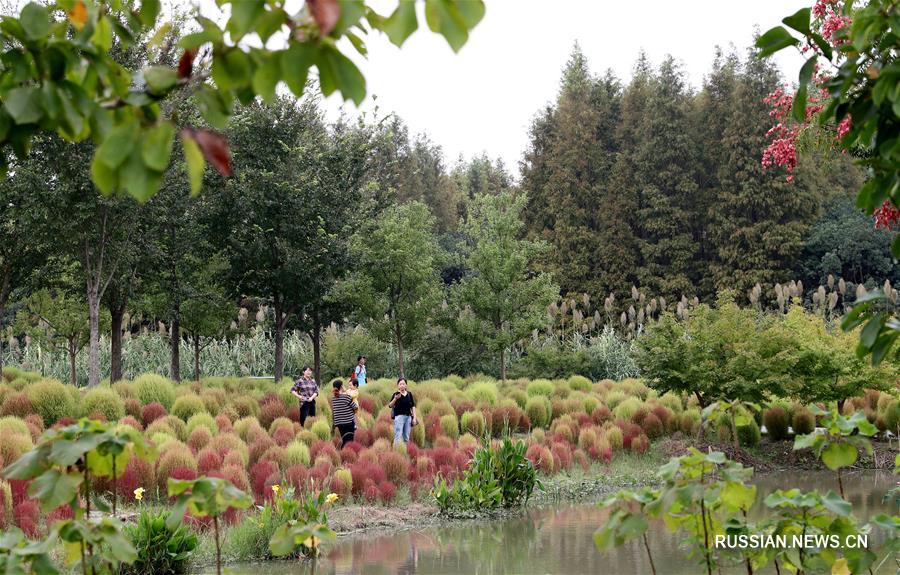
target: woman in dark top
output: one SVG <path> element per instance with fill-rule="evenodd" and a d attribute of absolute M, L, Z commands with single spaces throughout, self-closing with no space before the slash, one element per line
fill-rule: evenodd
<path fill-rule="evenodd" d="M 394 393 L 388 405 L 393 409 L 394 421 L 394 442 L 395 446 L 400 440 L 404 443 L 408 443 L 410 438 L 411 427 L 417 424 L 415 401 L 412 393 L 408 391 L 406 379 L 401 377 L 397 383 L 398 391 Z"/>
<path fill-rule="evenodd" d="M 330 401 L 333 421 L 333 427 L 337 427 L 342 439 L 342 447 L 354 439 L 354 434 L 356 425 L 355 416 L 356 407 L 351 396 L 343 393 L 343 384 L 341 380 L 334 380 L 333 385 L 333 396 Z"/>

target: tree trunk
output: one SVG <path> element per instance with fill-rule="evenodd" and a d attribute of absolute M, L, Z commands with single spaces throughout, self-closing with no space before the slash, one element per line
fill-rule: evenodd
<path fill-rule="evenodd" d="M 275 353 L 274 378 L 276 383 L 280 382 L 283 376 L 283 361 L 284 328 L 286 321 L 286 316 L 280 299 L 276 297 L 274 302 L 275 320 Z"/>
<path fill-rule="evenodd" d="M 122 379 L 122 324 L 125 311 L 125 306 L 110 305 L 111 323 L 111 339 L 110 352 L 111 356 L 110 379 L 111 384 L 116 382 Z"/>
<path fill-rule="evenodd" d="M 89 277 L 87 291 L 89 310 L 90 338 L 89 341 L 89 370 L 88 387 L 96 387 L 100 383 L 99 362 L 99 343 L 100 329 L 99 325 L 100 307 L 99 289 Z"/>
<path fill-rule="evenodd" d="M 200 382 L 200 350 L 201 352 L 200 343 L 201 337 L 199 332 L 193 335 L 194 345 L 194 376 L 196 381 Z"/>
<path fill-rule="evenodd" d="M 74 339 L 70 339 L 68 343 L 68 350 L 70 369 L 70 383 L 73 387 L 77 386 L 76 373 L 76 360 L 77 350 Z"/>
<path fill-rule="evenodd" d="M 501 381 L 505 383 L 506 379 L 506 352 L 505 347 L 500 350 L 500 365 Z"/>
<path fill-rule="evenodd" d="M 173 313 L 171 318 L 170 335 L 171 357 L 170 374 L 171 379 L 177 382 L 181 382 L 180 371 L 180 314 L 178 308 L 174 308 Z"/>
<path fill-rule="evenodd" d="M 317 318 L 313 323 L 313 327 L 310 334 L 312 340 L 314 357 L 314 372 L 316 381 L 321 385 L 321 327 Z"/>
<path fill-rule="evenodd" d="M 395 325 L 395 333 L 398 352 L 398 357 L 399 377 L 405 378 L 404 358 L 403 351 L 403 345 L 400 326 L 398 321 Z"/>

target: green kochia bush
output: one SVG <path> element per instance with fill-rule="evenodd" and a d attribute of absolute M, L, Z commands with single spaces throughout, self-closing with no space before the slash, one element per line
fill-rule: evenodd
<path fill-rule="evenodd" d="M 789 417 L 783 406 L 775 405 L 764 412 L 763 421 L 770 439 L 777 441 L 788 439 L 788 427 Z"/>
<path fill-rule="evenodd" d="M 76 404 L 68 386 L 56 380 L 42 380 L 26 387 L 26 393 L 34 410 L 43 419 L 45 426 L 50 426 L 63 417 L 76 415 Z"/>
<path fill-rule="evenodd" d="M 206 407 L 202 399 L 198 396 L 194 394 L 186 394 L 176 399 L 173 405 L 170 413 L 186 422 L 195 414 L 207 412 Z"/>
<path fill-rule="evenodd" d="M 124 403 L 120 396 L 114 391 L 107 388 L 99 387 L 90 390 L 84 396 L 81 401 L 81 415 L 86 417 L 96 412 L 102 413 L 108 421 L 112 422 L 117 421 L 125 415 Z"/>
<path fill-rule="evenodd" d="M 551 409 L 551 405 L 549 400 L 545 397 L 540 396 L 530 397 L 525 406 L 525 411 L 531 423 L 532 427 L 545 427 L 550 423 Z"/>
<path fill-rule="evenodd" d="M 145 374 L 140 376 L 133 381 L 133 385 L 134 391 L 139 401 L 144 405 L 155 402 L 162 404 L 167 411 L 171 410 L 172 406 L 175 401 L 175 391 L 171 381 L 161 376 L 153 374 Z"/>
<path fill-rule="evenodd" d="M 551 381 L 544 379 L 537 379 L 528 384 L 526 390 L 528 395 L 532 397 L 539 396 L 550 397 L 554 391 L 554 386 Z"/>
<path fill-rule="evenodd" d="M 481 437 L 483 435 L 486 425 L 485 415 L 480 412 L 464 412 L 460 421 L 463 432 L 469 433 L 477 437 Z"/>
<path fill-rule="evenodd" d="M 755 420 L 751 419 L 749 424 L 737 427 L 737 431 L 739 443 L 742 448 L 751 448 L 755 447 L 759 444 L 761 434 L 760 429 Z"/>

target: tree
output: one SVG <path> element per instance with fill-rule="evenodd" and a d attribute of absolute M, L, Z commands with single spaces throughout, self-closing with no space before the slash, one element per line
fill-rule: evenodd
<path fill-rule="evenodd" d="M 755 57 L 752 50 L 743 67 L 736 76 L 732 100 L 725 117 L 726 125 L 717 144 L 722 159 L 717 163 L 715 199 L 709 206 L 708 238 L 713 250 L 710 272 L 717 289 L 731 288 L 744 295 L 756 284 L 769 286 L 791 280 L 792 269 L 802 250 L 804 237 L 819 208 L 818 191 L 810 187 L 801 172 L 793 185 L 792 194 L 785 193 L 791 186 L 780 171 L 765 170 L 759 161 L 759 149 L 765 146 L 768 112 L 764 98 L 778 86 L 779 76 L 773 64 Z"/>
<path fill-rule="evenodd" d="M 688 114 L 689 97 L 682 72 L 678 68 L 673 58 L 667 56 L 656 75 L 648 83 L 647 106 L 638 129 L 636 147 L 632 150 L 638 194 L 636 226 L 642 261 L 638 274 L 641 286 L 672 301 L 681 295 L 695 295 L 698 280 L 705 272 L 703 264 L 699 260 L 697 219 L 694 213 L 694 202 L 698 193 L 696 148 L 691 141 Z"/>
<path fill-rule="evenodd" d="M 451 287 L 451 299 L 459 309 L 457 328 L 466 340 L 484 344 L 495 353 L 499 354 L 501 380 L 506 380 L 506 350 L 534 330 L 544 328 L 549 321 L 545 310 L 556 299 L 559 290 L 547 273 L 532 274 L 530 268 L 535 257 L 545 247 L 538 243 L 521 238 L 524 226 L 522 215 L 528 199 L 523 195 L 515 197 L 508 191 L 495 195 L 478 195 L 469 205 L 468 214 L 461 227 L 469 243 L 465 261 L 470 275 Z"/>
<path fill-rule="evenodd" d="M 875 286 L 882 285 L 886 279 L 894 285 L 900 284 L 900 269 L 891 253 L 892 233 L 888 230 L 874 228 L 871 217 L 855 206 L 853 200 L 845 195 L 828 202 L 821 217 L 813 223 L 805 240 L 804 251 L 798 263 L 798 269 L 805 286 L 825 285 L 829 276 L 856 284 L 864 284 L 873 279 Z"/>
<path fill-rule="evenodd" d="M 542 113 L 531 127 L 531 143 L 523 164 L 522 189 L 528 194 L 529 202 L 525 215 L 531 235 L 547 242 L 551 246 L 542 267 L 558 280 L 563 293 L 605 294 L 609 290 L 623 290 L 632 283 L 629 274 L 635 263 L 634 241 L 628 221 L 629 207 L 628 198 L 609 184 L 617 150 L 614 135 L 619 116 L 620 90 L 617 80 L 609 73 L 603 78 L 595 78 L 590 72 L 586 58 L 576 44 L 564 69 L 559 93 L 555 105 Z"/>
<path fill-rule="evenodd" d="M 356 272 L 345 289 L 352 294 L 360 309 L 361 318 L 379 338 L 393 342 L 398 352 L 400 377 L 405 374 L 404 351 L 420 337 L 430 314 L 439 302 L 440 284 L 438 269 L 442 254 L 434 235 L 435 219 L 421 202 L 414 201 L 405 204 L 388 207 L 376 220 L 368 222 L 352 239 L 351 252 L 356 262 Z"/>
<path fill-rule="evenodd" d="M 775 328 L 772 317 L 759 316 L 755 310 L 737 307 L 733 292 L 722 292 L 715 307 L 702 304 L 688 311 L 683 320 L 670 313 L 664 314 L 658 322 L 649 325 L 644 335 L 635 341 L 635 359 L 648 384 L 662 394 L 668 392 L 694 395 L 702 408 L 720 400 L 728 402 L 736 400 L 760 403 L 769 395 L 784 397 L 791 366 L 790 338 Z"/>
<path fill-rule="evenodd" d="M 75 362 L 77 355 L 89 342 L 91 333 L 87 307 L 83 302 L 61 291 L 42 289 L 26 299 L 17 319 L 18 327 L 33 337 L 67 353 L 70 367 L 70 382 L 73 386 L 77 385 Z"/>
<path fill-rule="evenodd" d="M 781 21 L 800 36 L 800 40 L 782 26 L 774 27 L 758 38 L 759 56 L 763 58 L 788 47 L 798 47 L 805 60 L 798 77 L 799 85 L 793 96 L 780 92 L 772 95 L 773 111 L 779 121 L 773 139 L 763 156 L 763 162 L 790 167 L 796 162 L 796 142 L 812 128 L 829 135 L 837 146 L 853 154 L 871 176 L 858 192 L 857 204 L 876 217 L 876 224 L 891 228 L 900 222 L 900 148 L 895 144 L 900 128 L 900 94 L 896 89 L 900 72 L 895 60 L 899 42 L 896 27 L 897 0 L 870 0 L 863 4 L 848 2 L 817 2 L 813 10 L 805 7 Z M 885 305 L 886 294 L 874 292 L 861 299 L 844 320 L 843 328 L 850 331 L 863 324 L 858 351 L 862 355 L 871 354 L 873 363 L 878 364 L 885 359 L 900 336 L 900 318 Z M 900 233 L 892 241 L 892 255 L 900 258 Z M 816 69 L 830 65 L 828 72 Z"/>
<path fill-rule="evenodd" d="M 258 96 L 274 102 L 278 83 L 284 81 L 297 97 L 303 93 L 310 70 L 315 67 L 325 96 L 337 91 L 359 106 L 366 94 L 365 79 L 352 61 L 339 50 L 337 41 L 346 36 L 358 53 L 367 53 L 363 39 L 370 30 L 380 30 L 398 47 L 419 27 L 415 2 L 401 2 L 387 18 L 361 2 L 322 0 L 308 1 L 297 15 L 289 15 L 284 0 L 224 0 L 218 7 L 230 6 L 222 24 L 196 13 L 189 33 L 177 42 L 183 52 L 176 66 L 159 63 L 140 68 L 121 65 L 114 57 L 115 48 L 126 48 L 156 28 L 155 39 L 164 37 L 173 23 L 157 25 L 162 4 L 157 0 L 143 0 L 136 9 L 132 0 L 108 4 L 91 0 L 61 0 L 50 7 L 29 1 L 17 16 L 5 16 L 3 61 L 10 63 L 2 69 L 0 126 L 0 160 L 5 168 L 9 148 L 21 159 L 27 156 L 35 133 L 50 132 L 77 143 L 91 137 L 96 147 L 90 164 L 92 179 L 105 194 L 121 189 L 142 202 L 156 193 L 169 162 L 176 129 L 158 104 L 177 91 L 195 94 L 205 120 L 214 127 L 224 128 L 236 99 L 245 105 Z M 428 0 L 425 11 L 428 28 L 443 35 L 456 52 L 485 13 L 481 0 Z M 228 144 L 211 130 L 187 128 L 180 132 L 193 191 L 199 191 L 205 158 L 226 176 L 231 173 Z M 257 48 L 279 33 L 286 39 L 286 49 Z"/>

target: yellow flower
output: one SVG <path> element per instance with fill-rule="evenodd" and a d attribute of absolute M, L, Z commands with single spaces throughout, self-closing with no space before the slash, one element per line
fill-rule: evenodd
<path fill-rule="evenodd" d="M 320 539 L 314 536 L 312 536 L 303 541 L 303 545 L 310 549 L 314 549 L 320 544 Z"/>
<path fill-rule="evenodd" d="M 326 502 L 329 503 L 333 503 L 340 497 L 335 493 L 331 493 L 326 496 Z"/>
<path fill-rule="evenodd" d="M 142 500 L 145 489 L 142 487 L 140 487 L 136 489 L 135 488 L 134 493 L 135 498 L 138 502 Z"/>
<path fill-rule="evenodd" d="M 280 490 L 280 485 L 276 484 L 275 484 L 270 487 L 275 495 L 279 495 L 278 494 Z"/>

